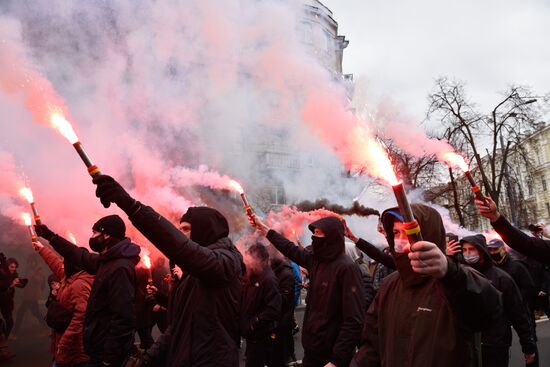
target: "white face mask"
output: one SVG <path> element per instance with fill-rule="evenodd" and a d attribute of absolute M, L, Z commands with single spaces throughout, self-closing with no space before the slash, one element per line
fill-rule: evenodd
<path fill-rule="evenodd" d="M 407 246 L 409 246 L 409 244 L 408 240 L 400 239 L 394 239 L 394 251 L 398 253 L 405 253 L 406 251 Z"/>
<path fill-rule="evenodd" d="M 474 254 L 476 255 L 470 255 L 468 256 L 464 255 L 464 259 L 467 264 L 475 264 L 479 262 L 480 256 L 479 254 Z"/>

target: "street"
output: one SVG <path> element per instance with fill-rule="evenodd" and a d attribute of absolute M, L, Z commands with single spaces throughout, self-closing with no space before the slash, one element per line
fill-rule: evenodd
<path fill-rule="evenodd" d="M 47 330 L 37 325 L 35 321 L 28 316 L 26 323 L 22 328 L 17 340 L 10 340 L 9 345 L 12 351 L 16 354 L 16 358 L 12 361 L 3 363 L 4 366 L 17 367 L 50 367 L 52 364 L 50 355 L 48 351 L 50 344 L 50 339 L 47 335 Z M 546 366 L 550 361 L 550 324 L 547 319 L 537 323 L 537 332 L 539 340 L 538 348 L 540 353 L 540 366 Z M 510 367 L 523 366 L 523 355 L 515 334 L 511 351 Z M 296 355 L 299 360 L 303 357 L 303 350 L 300 343 L 300 332 L 295 337 Z M 304 308 L 299 308 L 296 313 L 299 322 L 301 325 Z M 240 364 L 244 367 L 244 362 Z"/>

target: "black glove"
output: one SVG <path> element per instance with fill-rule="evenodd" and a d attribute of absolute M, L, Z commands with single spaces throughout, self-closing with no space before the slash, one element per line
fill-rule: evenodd
<path fill-rule="evenodd" d="M 120 184 L 111 177 L 107 175 L 96 175 L 93 179 L 93 183 L 97 185 L 96 191 L 96 195 L 100 200 L 103 206 L 107 208 L 113 203 L 117 204 L 120 208 L 128 214 L 128 213 L 136 203 L 136 200 L 131 197 Z"/>
<path fill-rule="evenodd" d="M 47 227 L 46 225 L 42 224 L 36 224 L 34 227 L 37 235 L 47 240 L 47 241 L 51 241 L 51 240 L 56 234 Z"/>

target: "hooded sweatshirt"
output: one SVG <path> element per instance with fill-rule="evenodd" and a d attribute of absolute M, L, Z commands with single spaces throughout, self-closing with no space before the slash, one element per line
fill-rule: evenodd
<path fill-rule="evenodd" d="M 337 366 L 348 366 L 360 338 L 364 311 L 365 300 L 360 271 L 358 267 L 344 251 L 344 228 L 342 223 L 337 217 L 326 217 L 310 224 L 309 229 L 313 232 L 315 228 L 319 228 L 325 235 L 324 239 L 314 242 L 312 251 L 300 248 L 274 230 L 270 230 L 267 235 L 267 239 L 284 255 L 309 271 L 310 277 L 310 286 L 307 295 L 302 334 L 302 343 L 305 351 L 306 357 L 311 356 L 325 364 L 331 362 Z"/>
<path fill-rule="evenodd" d="M 115 366 L 121 365 L 129 356 L 133 342 L 133 336 L 135 332 L 135 312 L 128 312 L 135 309 L 135 266 L 139 261 L 140 247 L 126 238 L 121 241 L 111 236 L 107 250 L 100 254 L 91 253 L 85 248 L 79 247 L 56 234 L 50 242 L 53 248 L 71 263 L 90 274 L 95 275 L 86 310 L 84 325 L 84 344 L 86 353 L 94 360 L 109 363 Z"/>
<path fill-rule="evenodd" d="M 187 237 L 171 223 L 148 206 L 141 205 L 140 209 L 129 217 L 132 223 L 143 234 L 171 261 L 179 266 L 183 271 L 182 279 L 176 282 L 172 290 L 168 310 L 169 325 L 166 331 L 147 352 L 155 362 L 167 367 L 184 366 L 238 366 L 239 324 L 239 311 L 242 289 L 242 278 L 244 266 L 241 254 L 228 237 L 229 227 L 226 218 L 215 209 L 203 207 L 191 207 L 181 220 L 191 223 L 191 238 Z"/>
<path fill-rule="evenodd" d="M 513 326 L 519 337 L 523 353 L 533 354 L 536 350 L 534 334 L 528 312 L 527 308 L 523 302 L 521 294 L 517 286 L 509 274 L 494 265 L 487 247 L 485 237 L 479 233 L 478 235 L 463 237 L 460 242 L 462 246 L 465 243 L 471 243 L 480 253 L 480 257 L 483 261 L 470 265 L 482 273 L 491 283 L 494 287 L 502 293 L 502 300 L 504 309 L 504 313 L 500 314 L 500 321 L 490 328 L 482 332 L 482 344 L 487 346 L 496 347 L 510 347 L 512 340 L 511 326 Z"/>
<path fill-rule="evenodd" d="M 418 367 L 459 367 L 480 365 L 480 352 L 475 340 L 475 332 L 497 321 L 495 317 L 501 310 L 500 299 L 498 293 L 481 274 L 460 265 L 448 258 L 448 270 L 446 275 L 441 279 L 415 274 L 405 260 L 396 258 L 397 271 L 388 276 L 383 282 L 377 295 L 366 316 L 363 336 L 360 348 L 351 366 Z M 441 218 L 436 210 L 427 206 L 412 204 L 412 210 L 420 226 L 424 240 L 435 243 L 442 252 L 445 247 L 445 232 Z M 393 226 L 398 208 L 392 208 L 381 214 L 390 247 L 394 255 Z"/>

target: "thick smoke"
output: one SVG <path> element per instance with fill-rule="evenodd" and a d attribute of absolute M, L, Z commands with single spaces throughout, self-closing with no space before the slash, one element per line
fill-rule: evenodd
<path fill-rule="evenodd" d="M 303 211 L 313 211 L 319 209 L 325 209 L 332 212 L 342 215 L 352 215 L 365 216 L 375 215 L 379 216 L 381 214 L 378 210 L 361 205 L 358 201 L 354 201 L 351 207 L 347 207 L 329 202 L 327 199 L 320 199 L 313 202 L 309 201 L 305 201 L 298 203 L 293 204 L 298 210 Z"/>

